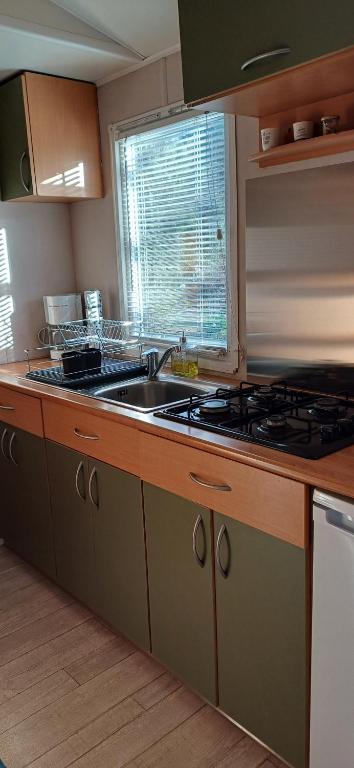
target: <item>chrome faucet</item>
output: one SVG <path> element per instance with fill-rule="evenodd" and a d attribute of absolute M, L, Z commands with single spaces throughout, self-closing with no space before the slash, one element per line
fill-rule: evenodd
<path fill-rule="evenodd" d="M 145 351 L 141 356 L 147 358 L 148 374 L 148 380 L 153 380 L 157 379 L 158 375 L 172 353 L 180 351 L 180 345 L 173 345 L 164 351 L 164 352 L 159 360 L 159 350 L 156 348 L 152 348 Z"/>

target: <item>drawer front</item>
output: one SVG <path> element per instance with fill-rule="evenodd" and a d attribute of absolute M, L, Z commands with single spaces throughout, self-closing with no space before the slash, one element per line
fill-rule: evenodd
<path fill-rule="evenodd" d="M 62 444 L 136 475 L 139 475 L 139 431 L 87 412 L 83 409 L 73 408 L 54 403 L 43 401 L 44 432 L 46 437 L 57 443 Z"/>
<path fill-rule="evenodd" d="M 230 460 L 167 440 L 146 434 L 141 434 L 141 473 L 143 480 L 184 497 L 300 547 L 306 547 L 308 543 L 308 520 L 307 489 L 303 484 Z"/>
<path fill-rule="evenodd" d="M 0 386 L 0 417 L 1 421 L 41 437 L 43 436 L 43 425 L 41 403 L 40 399 L 16 391 L 6 387 Z"/>

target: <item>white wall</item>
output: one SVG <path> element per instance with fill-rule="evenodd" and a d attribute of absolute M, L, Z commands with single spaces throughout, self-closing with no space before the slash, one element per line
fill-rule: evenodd
<path fill-rule="evenodd" d="M 69 206 L 65 204 L 19 203 L 8 202 L 0 204 L 0 236 L 3 229 L 6 233 L 7 253 L 0 246 L 0 363 L 24 359 L 24 348 L 37 345 L 36 333 L 44 323 L 43 295 L 75 291 L 75 276 L 72 250 Z M 12 297 L 14 311 L 9 318 L 10 297 Z M 8 256 L 10 283 L 8 279 L 6 260 Z M 9 333 L 5 331 L 10 323 Z"/>
<path fill-rule="evenodd" d="M 106 84 L 98 89 L 105 196 L 102 200 L 80 202 L 71 206 L 72 231 L 77 285 L 79 290 L 98 288 L 103 291 L 104 311 L 106 317 L 119 318 L 117 253 L 116 246 L 111 173 L 110 148 L 108 125 L 183 100 L 183 95 L 180 54 L 176 53 Z"/>

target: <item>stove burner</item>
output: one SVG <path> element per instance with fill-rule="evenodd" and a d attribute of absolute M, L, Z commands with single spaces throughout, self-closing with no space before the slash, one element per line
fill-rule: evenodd
<path fill-rule="evenodd" d="M 255 392 L 248 396 L 247 401 L 249 405 L 265 407 L 271 405 L 277 396 L 273 389 L 269 386 L 261 385 Z"/>
<path fill-rule="evenodd" d="M 273 414 L 264 419 L 258 427 L 261 431 L 265 432 L 270 433 L 284 432 L 289 425 L 287 419 L 285 415 L 279 414 Z"/>
<path fill-rule="evenodd" d="M 345 412 L 345 408 L 342 403 L 334 398 L 326 397 L 318 398 L 314 403 L 311 408 L 308 409 L 308 413 L 319 421 L 328 420 L 332 421 L 336 419 L 340 414 Z"/>
<path fill-rule="evenodd" d="M 341 405 L 340 401 L 334 398 L 328 397 L 321 397 L 323 398 L 318 398 L 315 402 L 315 406 L 318 408 L 324 408 L 332 410 L 332 409 L 339 408 L 337 407 Z"/>
<path fill-rule="evenodd" d="M 337 420 L 337 426 L 339 433 L 341 436 L 345 436 L 353 434 L 354 429 L 354 425 L 352 420 L 349 418 L 341 418 Z"/>
<path fill-rule="evenodd" d="M 210 415 L 229 412 L 230 408 L 230 402 L 223 399 L 214 399 L 206 401 L 199 406 L 199 412 L 202 414 Z"/>
<path fill-rule="evenodd" d="M 333 424 L 322 424 L 320 427 L 320 434 L 322 442 L 331 442 L 338 438 L 339 434 L 339 430 L 337 424 L 331 423 Z"/>

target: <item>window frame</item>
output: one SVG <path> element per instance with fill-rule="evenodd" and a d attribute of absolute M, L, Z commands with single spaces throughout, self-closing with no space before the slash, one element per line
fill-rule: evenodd
<path fill-rule="evenodd" d="M 236 121 L 234 116 L 225 115 L 225 175 L 226 249 L 227 276 L 226 283 L 227 294 L 226 298 L 227 308 L 227 351 L 221 357 L 217 353 L 206 349 L 198 351 L 199 367 L 203 370 L 236 373 L 239 367 L 239 312 L 238 289 L 237 218 L 236 146 Z M 155 111 L 144 113 L 129 120 L 120 121 L 109 126 L 113 193 L 118 284 L 119 311 L 121 318 L 128 319 L 126 260 L 124 254 L 122 183 L 118 158 L 118 141 L 126 136 L 144 132 L 170 123 L 185 120 L 197 115 L 204 115 L 205 111 L 188 108 L 181 104 L 177 104 Z M 162 349 L 168 347 L 175 339 L 162 340 L 158 338 L 142 336 L 143 344 L 155 345 Z"/>

